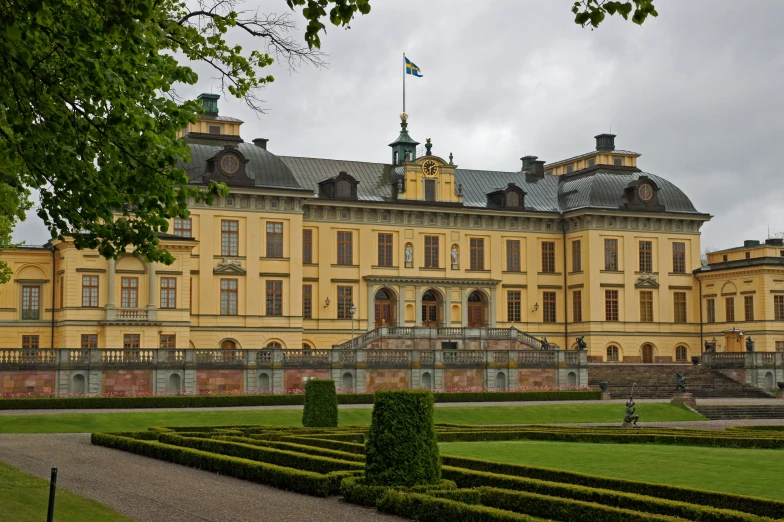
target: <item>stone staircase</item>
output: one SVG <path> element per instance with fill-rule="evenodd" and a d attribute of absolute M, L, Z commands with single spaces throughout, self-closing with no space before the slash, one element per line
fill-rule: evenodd
<path fill-rule="evenodd" d="M 680 372 L 687 380 L 687 390 L 696 398 L 771 398 L 771 395 L 761 389 L 738 382 L 718 372 L 705 367 L 688 364 L 661 364 L 597 363 L 588 365 L 589 386 L 598 389 L 600 382 L 605 381 L 609 384 L 608 390 L 613 398 L 623 398 L 631 395 L 634 382 L 634 398 L 671 398 L 675 392 L 676 384 L 675 372 Z"/>
<path fill-rule="evenodd" d="M 711 420 L 755 419 L 784 419 L 784 404 L 772 404 L 768 405 L 706 405 L 702 406 L 698 405 L 695 409 L 701 414 Z"/>

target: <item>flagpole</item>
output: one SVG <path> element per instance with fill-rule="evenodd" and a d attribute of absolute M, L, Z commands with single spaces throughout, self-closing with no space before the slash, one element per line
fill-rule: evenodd
<path fill-rule="evenodd" d="M 404 61 L 404 73 L 403 92 L 403 113 L 405 113 L 405 89 L 406 69 L 406 63 L 405 54 L 403 51 Z"/>

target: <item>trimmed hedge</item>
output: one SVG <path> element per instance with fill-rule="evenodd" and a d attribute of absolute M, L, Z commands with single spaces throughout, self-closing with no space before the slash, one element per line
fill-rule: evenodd
<path fill-rule="evenodd" d="M 281 442 L 288 442 L 302 444 L 308 444 L 312 446 L 359 454 L 364 454 L 365 450 L 365 446 L 362 444 L 324 439 L 299 436 L 287 436 L 279 438 Z"/>
<path fill-rule="evenodd" d="M 535 522 L 539 520 L 530 516 L 501 510 L 494 508 L 469 504 L 422 494 L 404 492 L 391 489 L 379 500 L 377 506 L 380 511 L 400 516 L 409 517 L 421 522 L 465 521 L 476 522 Z"/>
<path fill-rule="evenodd" d="M 146 441 L 100 433 L 92 433 L 91 443 L 200 469 L 310 495 L 324 497 L 330 494 L 332 487 L 332 480 L 329 476 L 236 457 L 224 456 L 193 449 L 170 445 L 155 441 Z"/>
<path fill-rule="evenodd" d="M 366 480 L 368 485 L 385 486 L 411 486 L 437 483 L 441 478 L 441 466 L 433 421 L 433 396 L 429 391 L 421 390 L 377 391 L 372 416 L 371 425 L 365 447 L 366 463 Z"/>
<path fill-rule="evenodd" d="M 267 441 L 254 438 L 213 436 L 214 439 L 231 441 L 244 443 L 290 451 L 315 455 L 349 461 L 362 462 L 366 461 L 364 455 L 317 447 L 301 444 L 273 441 Z"/>
<path fill-rule="evenodd" d="M 481 505 L 481 492 L 477 489 L 455 489 L 445 490 L 440 489 L 436 490 L 432 490 L 427 492 L 428 495 L 473 505 Z"/>
<path fill-rule="evenodd" d="M 461 488 L 466 483 L 459 479 L 451 470 L 487 472 L 485 474 L 511 478 L 518 477 L 550 482 L 623 492 L 662 499 L 671 500 L 701 506 L 708 506 L 716 509 L 733 510 L 773 518 L 780 518 L 784 512 L 784 502 L 756 497 L 739 495 L 638 481 L 597 476 L 573 472 L 504 463 L 444 455 L 442 458 L 443 470 L 450 469 L 449 477 L 456 481 Z M 477 483 L 478 486 L 492 486 L 493 484 Z M 496 487 L 506 487 L 496 481 Z"/>
<path fill-rule="evenodd" d="M 666 522 L 684 520 L 676 517 L 640 512 L 630 509 L 615 508 L 604 505 L 565 498 L 548 496 L 532 493 L 484 487 L 479 488 L 482 505 L 564 522 L 581 522 L 589 520 L 593 522 Z"/>
<path fill-rule="evenodd" d="M 161 434 L 158 439 L 161 443 L 190 448 L 221 455 L 225 455 L 272 464 L 280 466 L 324 474 L 334 471 L 364 470 L 364 465 L 358 462 L 347 461 L 277 449 L 261 447 L 249 444 L 211 439 L 181 437 L 177 435 Z"/>
<path fill-rule="evenodd" d="M 323 379 L 311 379 L 306 382 L 304 405 L 302 421 L 304 427 L 337 427 L 338 423 L 338 408 L 337 395 L 334 381 Z"/>
<path fill-rule="evenodd" d="M 132 397 L 93 397 L 0 399 L 0 410 L 39 409 L 115 409 L 146 408 L 186 408 L 296 405 L 304 405 L 305 401 L 304 394 L 265 394 L 263 395 L 195 395 Z M 452 402 L 491 402 L 528 401 L 585 400 L 598 400 L 601 392 L 589 390 L 565 390 L 561 391 L 500 392 L 438 392 L 434 394 L 435 403 Z M 374 401 L 374 393 L 337 394 L 338 404 L 363 404 L 372 405 Z"/>
<path fill-rule="evenodd" d="M 357 475 L 343 480 L 340 487 L 340 492 L 343 496 L 345 501 L 369 507 L 375 507 L 380 499 L 385 495 L 387 491 L 393 487 L 380 485 L 368 485 L 365 477 Z M 395 489 L 415 493 L 430 494 L 431 491 L 437 491 L 441 492 L 452 491 L 457 491 L 456 485 L 453 481 L 441 480 L 434 484 L 413 486 L 409 488 L 403 487 L 394 487 Z"/>

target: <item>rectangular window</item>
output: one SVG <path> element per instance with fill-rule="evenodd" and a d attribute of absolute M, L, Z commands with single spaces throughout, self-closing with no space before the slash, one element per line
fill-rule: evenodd
<path fill-rule="evenodd" d="M 99 276 L 92 276 L 84 275 L 82 278 L 82 307 L 98 307 L 99 285 Z"/>
<path fill-rule="evenodd" d="M 221 134 L 221 126 L 219 125 L 209 125 L 208 128 L 208 133 L 210 134 L 217 135 Z"/>
<path fill-rule="evenodd" d="M 425 201 L 436 201 L 436 180 L 429 179 L 424 181 L 425 195 Z"/>
<path fill-rule="evenodd" d="M 640 322 L 653 322 L 653 291 L 640 291 Z"/>
<path fill-rule="evenodd" d="M 608 271 L 618 271 L 618 239 L 605 239 L 604 242 L 605 266 L 604 269 Z"/>
<path fill-rule="evenodd" d="M 573 293 L 573 322 L 582 322 L 582 290 L 574 290 Z"/>
<path fill-rule="evenodd" d="M 652 261 L 653 257 L 652 252 L 652 241 L 639 241 L 639 272 L 649 273 L 653 271 L 652 266 Z"/>
<path fill-rule="evenodd" d="M 508 322 L 521 322 L 521 291 L 508 291 L 507 294 Z"/>
<path fill-rule="evenodd" d="M 614 157 L 613 160 L 613 165 L 616 166 L 623 166 L 623 158 L 619 157 Z"/>
<path fill-rule="evenodd" d="M 774 295 L 774 320 L 784 320 L 784 295 Z"/>
<path fill-rule="evenodd" d="M 338 289 L 337 318 L 340 319 L 351 319 L 350 309 L 353 303 L 353 286 L 338 286 L 337 291 Z"/>
<path fill-rule="evenodd" d="M 235 279 L 221 279 L 220 283 L 221 291 L 221 315 L 238 315 L 238 281 Z"/>
<path fill-rule="evenodd" d="M 556 292 L 543 292 L 543 322 L 548 323 L 556 323 Z"/>
<path fill-rule="evenodd" d="M 542 242 L 541 246 L 542 254 L 542 273 L 555 273 L 555 242 Z"/>
<path fill-rule="evenodd" d="M 384 266 L 389 267 L 393 266 L 393 235 L 388 233 L 378 233 L 378 266 Z"/>
<path fill-rule="evenodd" d="M 97 338 L 98 338 L 97 334 L 81 334 L 81 349 L 97 349 L 98 345 Z"/>
<path fill-rule="evenodd" d="M 303 229 L 303 264 L 313 264 L 312 251 L 312 229 Z"/>
<path fill-rule="evenodd" d="M 308 284 L 303 286 L 303 318 L 308 319 L 312 318 L 312 285 Z"/>
<path fill-rule="evenodd" d="M 238 256 L 239 226 L 239 221 L 221 220 L 221 255 L 226 256 Z"/>
<path fill-rule="evenodd" d="M 268 280 L 266 283 L 266 316 L 282 316 L 282 280 Z"/>
<path fill-rule="evenodd" d="M 677 243 L 673 243 L 673 273 L 685 273 L 685 243 L 675 242 Z"/>
<path fill-rule="evenodd" d="M 140 334 L 124 334 L 123 339 L 123 349 L 140 349 Z"/>
<path fill-rule="evenodd" d="M 126 308 L 138 308 L 138 278 L 134 277 L 121 277 L 121 307 Z"/>
<path fill-rule="evenodd" d="M 266 256 L 269 258 L 283 258 L 283 224 L 278 222 L 268 222 L 266 226 L 266 241 L 267 239 Z"/>
<path fill-rule="evenodd" d="M 572 272 L 582 272 L 581 253 L 581 240 L 577 240 L 572 242 Z"/>
<path fill-rule="evenodd" d="M 674 292 L 674 323 L 687 323 L 686 297 L 686 292 Z"/>
<path fill-rule="evenodd" d="M 439 236 L 424 236 L 425 246 L 425 268 L 439 268 Z"/>
<path fill-rule="evenodd" d="M 160 349 L 169 349 L 171 350 L 176 348 L 176 336 L 171 334 L 160 334 Z"/>
<path fill-rule="evenodd" d="M 520 248 L 520 240 L 507 240 L 506 244 L 507 246 L 507 271 L 514 272 L 521 272 L 521 266 L 520 259 L 521 255 Z"/>
<path fill-rule="evenodd" d="M 726 318 L 726 322 L 733 322 L 735 319 L 734 297 L 726 297 L 725 300 Z"/>
<path fill-rule="evenodd" d="M 337 232 L 337 264 L 342 265 L 352 265 L 353 253 L 353 232 Z"/>
<path fill-rule="evenodd" d="M 22 286 L 22 320 L 38 320 L 40 317 L 40 286 Z"/>
<path fill-rule="evenodd" d="M 754 321 L 754 315 L 753 296 L 749 295 L 744 296 L 744 301 L 745 321 Z"/>
<path fill-rule="evenodd" d="M 470 270 L 484 270 L 484 238 L 470 238 Z"/>
<path fill-rule="evenodd" d="M 619 321 L 618 302 L 618 290 L 605 290 L 605 297 L 606 321 Z"/>
<path fill-rule="evenodd" d="M 707 323 L 716 323 L 715 304 L 715 300 L 711 298 L 712 299 L 707 299 L 706 304 L 706 309 Z"/>
<path fill-rule="evenodd" d="M 191 218 L 184 219 L 178 218 L 174 218 L 174 235 L 180 237 L 184 237 L 188 238 L 192 237 L 192 222 Z"/>
<path fill-rule="evenodd" d="M 22 335 L 22 349 L 39 349 L 39 335 Z"/>
<path fill-rule="evenodd" d="M 160 307 L 163 309 L 172 309 L 176 308 L 176 278 L 172 277 L 161 277 L 160 302 Z"/>

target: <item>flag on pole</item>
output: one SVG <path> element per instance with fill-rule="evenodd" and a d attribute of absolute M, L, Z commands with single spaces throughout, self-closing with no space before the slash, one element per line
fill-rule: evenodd
<path fill-rule="evenodd" d="M 418 77 L 423 77 L 420 68 L 417 66 L 406 57 L 405 60 L 406 74 L 412 75 Z"/>

